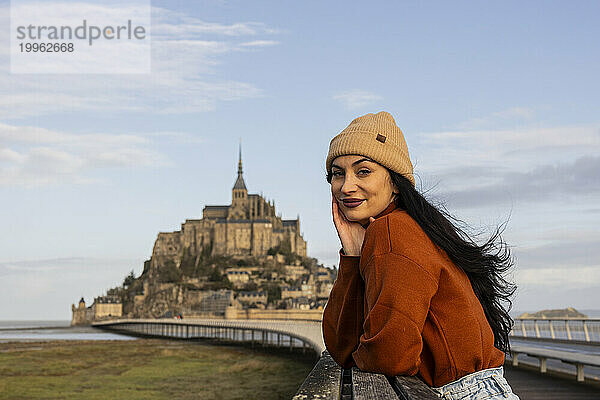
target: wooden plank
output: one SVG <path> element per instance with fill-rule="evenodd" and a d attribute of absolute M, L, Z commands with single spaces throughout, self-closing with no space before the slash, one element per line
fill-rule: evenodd
<path fill-rule="evenodd" d="M 352 369 L 352 377 L 353 399 L 358 400 L 392 399 L 397 399 L 398 397 L 396 393 L 384 375 L 380 374 L 364 372 L 354 366 Z"/>
<path fill-rule="evenodd" d="M 323 351 L 322 355 L 308 376 L 302 384 L 293 399 L 294 400 L 327 399 L 334 399 L 336 400 L 340 398 L 340 383 L 342 371 L 340 366 L 333 360 L 327 351 Z"/>
<path fill-rule="evenodd" d="M 399 398 L 410 400 L 410 399 L 419 400 L 439 399 L 439 396 L 426 384 L 418 378 L 413 376 L 396 376 L 391 378 L 390 379 L 390 383 L 397 393 Z"/>

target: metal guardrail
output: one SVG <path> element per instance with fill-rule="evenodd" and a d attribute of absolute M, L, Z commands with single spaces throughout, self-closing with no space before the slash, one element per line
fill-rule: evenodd
<path fill-rule="evenodd" d="M 511 336 L 518 337 L 527 337 L 551 339 L 560 339 L 564 340 L 600 343 L 600 318 L 592 318 L 584 319 L 578 318 L 517 318 L 511 332 Z"/>
<path fill-rule="evenodd" d="M 572 364 L 576 366 L 576 377 L 578 382 L 582 382 L 585 380 L 584 371 L 584 366 L 589 366 L 600 367 L 600 355 L 587 354 L 583 353 L 576 353 L 568 351 L 550 349 L 532 346 L 512 345 L 511 346 L 512 365 L 516 367 L 519 363 L 518 356 L 522 354 L 537 358 L 539 361 L 539 369 L 541 373 L 547 373 L 547 359 L 555 359 L 567 363 Z"/>
<path fill-rule="evenodd" d="M 320 339 L 320 323 L 317 332 L 311 324 L 286 323 L 281 321 L 217 320 L 175 320 L 167 319 L 141 320 L 117 320 L 93 323 L 92 326 L 101 329 L 134 336 L 170 338 L 175 339 L 209 339 L 234 342 L 247 343 L 264 347 L 289 347 L 290 351 L 300 348 L 304 354 L 307 349 L 314 351 L 318 356 L 323 350 L 324 346 L 320 340 L 314 336 L 316 331 Z"/>

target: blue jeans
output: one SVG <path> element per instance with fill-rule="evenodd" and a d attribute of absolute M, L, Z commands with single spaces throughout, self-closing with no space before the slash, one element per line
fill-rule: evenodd
<path fill-rule="evenodd" d="M 447 400 L 519 400 L 519 397 L 513 393 L 511 388 L 503 375 L 503 366 L 482 370 L 465 376 L 457 380 L 440 387 L 432 388 L 442 399 Z"/>

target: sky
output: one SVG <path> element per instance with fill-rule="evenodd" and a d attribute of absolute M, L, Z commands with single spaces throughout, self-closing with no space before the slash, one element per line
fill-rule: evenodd
<path fill-rule="evenodd" d="M 355 118 L 370 112 L 389 111 L 404 133 L 415 169 L 417 189 L 469 225 L 482 241 L 500 224 L 516 262 L 510 277 L 518 286 L 513 309 L 524 311 L 557 308 L 600 309 L 600 114 L 600 51 L 599 1 L 460 2 L 351 1 L 151 1 L 151 72 L 143 74 L 14 74 L 10 72 L 10 5 L 0 0 L 0 301 L 0 319 L 70 319 L 70 306 L 83 296 L 88 303 L 122 281 L 131 269 L 139 276 L 158 233 L 178 230 L 186 219 L 201 218 L 203 206 L 229 204 L 237 169 L 238 147 L 241 139 L 245 181 L 248 189 L 275 201 L 277 213 L 290 220 L 299 215 L 309 254 L 327 266 L 336 265 L 339 242 L 331 220 L 330 189 L 325 180 L 325 160 L 330 140 Z"/>

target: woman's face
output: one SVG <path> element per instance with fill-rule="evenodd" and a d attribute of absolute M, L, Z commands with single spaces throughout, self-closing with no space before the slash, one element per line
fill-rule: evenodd
<path fill-rule="evenodd" d="M 393 201 L 395 189 L 391 181 L 390 175 L 386 168 L 364 156 L 356 155 L 347 155 L 338 157 L 333 160 L 331 171 L 331 192 L 338 202 L 339 208 L 344 214 L 348 220 L 364 224 L 368 222 L 369 218 L 378 215 Z"/>

